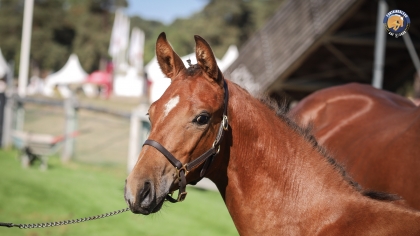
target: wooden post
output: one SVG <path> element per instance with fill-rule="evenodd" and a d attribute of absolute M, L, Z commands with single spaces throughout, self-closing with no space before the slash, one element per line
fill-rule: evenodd
<path fill-rule="evenodd" d="M 26 89 L 28 82 L 29 63 L 30 55 L 31 38 L 32 30 L 32 26 L 33 10 L 34 0 L 25 0 L 24 9 L 24 14 L 22 30 L 21 51 L 20 56 L 19 73 L 19 77 L 18 92 L 19 96 L 24 97 L 26 96 Z"/>
<path fill-rule="evenodd" d="M 77 127 L 77 113 L 76 102 L 75 97 L 71 96 L 64 101 L 65 122 L 65 126 L 63 151 L 61 157 L 61 161 L 65 163 L 66 162 L 67 162 L 72 158 L 74 154 L 75 144 L 75 134 Z"/>
<path fill-rule="evenodd" d="M 6 102 L 6 83 L 2 80 L 0 80 L 0 144 L 3 143 L 2 138 L 3 140 L 3 136 L 4 118 L 4 114 Z"/>
<path fill-rule="evenodd" d="M 15 129 L 16 117 L 16 101 L 14 100 L 12 95 L 8 95 L 6 99 L 6 102 L 4 110 L 3 126 L 2 143 L 2 148 L 7 148 L 11 147 L 12 143 L 12 132 L 14 127 Z"/>
<path fill-rule="evenodd" d="M 379 0 L 378 3 L 377 19 L 376 30 L 375 44 L 374 57 L 374 64 L 373 73 L 372 86 L 379 89 L 382 89 L 383 81 L 383 76 L 385 56 L 386 44 L 386 40 L 387 34 L 385 29 L 384 31 L 384 26 L 382 22 L 383 18 L 386 14 L 388 7 L 388 3 L 384 0 Z"/>
<path fill-rule="evenodd" d="M 146 115 L 148 108 L 147 104 L 142 104 L 135 108 L 132 113 L 130 120 L 130 125 L 129 148 L 128 153 L 127 170 L 129 174 L 134 167 L 136 163 L 144 142 L 147 138 L 150 132 L 151 127 L 147 116 Z"/>
<path fill-rule="evenodd" d="M 11 147 L 12 143 L 12 130 L 15 126 L 14 122 L 16 119 L 15 112 L 15 100 L 13 99 L 14 89 L 13 81 L 14 73 L 14 63 L 13 61 L 8 64 L 8 68 L 9 67 L 6 79 L 6 85 L 5 98 L 6 98 L 4 110 L 2 133 L 2 138 L 1 147 L 3 148 L 7 148 Z"/>
<path fill-rule="evenodd" d="M 14 115 L 15 121 L 14 126 L 15 130 L 23 130 L 24 128 L 24 124 L 25 114 L 24 105 L 22 102 L 16 101 L 18 102 L 15 102 L 14 110 L 15 114 Z"/>

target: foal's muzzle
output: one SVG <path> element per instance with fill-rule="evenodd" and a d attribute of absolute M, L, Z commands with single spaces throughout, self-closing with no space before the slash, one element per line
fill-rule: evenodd
<path fill-rule="evenodd" d="M 134 196 L 128 189 L 126 185 L 125 192 L 125 198 L 128 205 L 130 209 L 133 213 L 147 215 L 151 213 L 154 213 L 160 210 L 160 209 L 163 204 L 165 197 L 157 197 L 156 190 L 154 186 L 150 181 L 146 181 Z"/>

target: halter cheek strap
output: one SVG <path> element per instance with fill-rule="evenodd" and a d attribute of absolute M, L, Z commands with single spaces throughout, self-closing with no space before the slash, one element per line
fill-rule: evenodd
<path fill-rule="evenodd" d="M 177 177 L 179 188 L 179 192 L 176 200 L 169 195 L 165 196 L 167 200 L 173 203 L 180 202 L 184 200 L 187 194 L 186 189 L 187 182 L 186 181 L 186 175 L 192 170 L 197 167 L 204 162 L 205 162 L 200 173 L 200 178 L 203 178 L 206 172 L 212 161 L 214 156 L 218 154 L 220 150 L 220 144 L 224 135 L 224 131 L 228 131 L 228 119 L 227 115 L 228 99 L 229 96 L 227 84 L 224 80 L 224 108 L 222 121 L 219 128 L 215 141 L 213 143 L 212 147 L 200 156 L 192 161 L 184 165 L 177 159 L 164 147 L 156 141 L 148 139 L 144 142 L 143 146 L 146 145 L 152 146 L 164 155 L 172 165 L 176 168 L 177 173 Z"/>

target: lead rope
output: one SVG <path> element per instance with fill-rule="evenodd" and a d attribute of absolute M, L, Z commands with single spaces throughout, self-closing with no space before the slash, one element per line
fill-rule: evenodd
<path fill-rule="evenodd" d="M 123 209 L 122 209 L 106 213 L 94 216 L 87 217 L 76 219 L 60 221 L 44 223 L 26 224 L 22 224 L 6 223 L 0 222 L 0 226 L 12 228 L 10 227 L 17 227 L 20 229 L 42 228 L 59 226 L 79 223 L 87 221 L 100 219 L 116 215 L 124 212 L 129 211 L 129 208 L 125 208 Z"/>

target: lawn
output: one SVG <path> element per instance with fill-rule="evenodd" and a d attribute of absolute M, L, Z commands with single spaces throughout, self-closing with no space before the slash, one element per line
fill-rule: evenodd
<path fill-rule="evenodd" d="M 125 169 L 108 166 L 89 165 L 80 163 L 71 163 L 63 165 L 54 157 L 50 158 L 48 171 L 42 171 L 36 167 L 22 169 L 16 157 L 16 152 L 0 150 L 0 222 L 27 223 L 34 223 L 66 220 L 101 214 L 126 207 L 123 197 L 124 181 L 126 176 Z M 129 212 L 103 219 L 71 225 L 37 229 L 0 228 L 0 235 L 25 235 L 29 236 L 48 235 L 166 235 L 238 235 L 221 197 L 220 193 L 189 188 L 187 197 L 184 202 L 176 204 L 166 203 L 160 212 L 148 216 L 136 215 Z"/>

